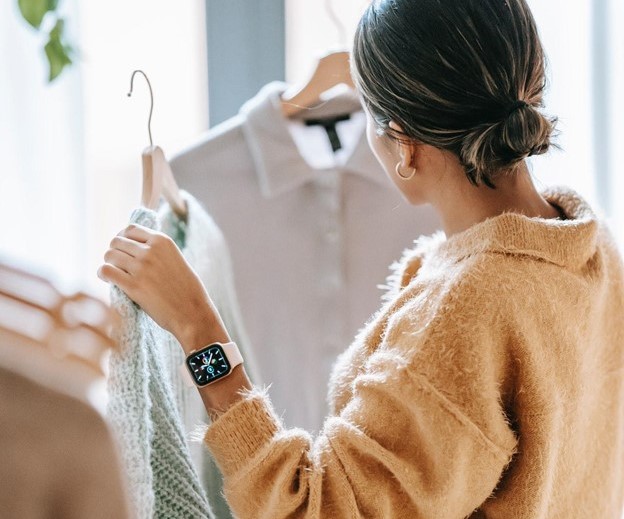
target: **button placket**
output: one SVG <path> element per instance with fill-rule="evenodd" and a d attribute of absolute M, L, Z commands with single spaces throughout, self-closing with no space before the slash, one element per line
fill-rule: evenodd
<path fill-rule="evenodd" d="M 321 229 L 323 240 L 320 280 L 322 286 L 324 329 L 324 348 L 328 356 L 334 357 L 343 339 L 342 331 L 346 317 L 345 312 L 345 305 L 344 246 L 342 214 L 342 175 L 340 171 L 335 169 L 325 171 L 322 180 L 322 202 L 323 208 L 321 220 Z"/>
<path fill-rule="evenodd" d="M 321 195 L 322 199 L 321 231 L 323 236 L 323 254 L 320 280 L 323 286 L 325 296 L 333 298 L 342 285 L 341 245 L 342 231 L 341 227 L 340 180 L 338 171 L 333 169 L 324 171 L 324 175 L 321 177 L 322 187 Z"/>
<path fill-rule="evenodd" d="M 314 371 L 314 383 L 326 388 L 333 363 L 338 354 L 344 349 L 344 328 L 347 312 L 345 295 L 346 289 L 346 280 L 344 274 L 344 247 L 342 193 L 342 172 L 336 169 L 320 171 L 316 180 L 319 198 L 318 231 L 319 246 L 316 260 L 319 304 L 318 316 L 319 322 L 319 343 L 315 352 Z M 320 423 L 327 411 L 325 404 L 319 403 L 316 418 Z"/>

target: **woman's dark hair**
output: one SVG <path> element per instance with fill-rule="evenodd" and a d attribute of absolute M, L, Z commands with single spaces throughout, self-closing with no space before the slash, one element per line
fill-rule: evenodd
<path fill-rule="evenodd" d="M 561 148 L 551 141 L 558 118 L 544 116 L 537 108 L 543 106 L 546 60 L 533 16 L 525 0 L 374 0 L 361 18 L 355 36 L 352 58 L 352 75 L 365 104 L 377 124 L 379 132 L 405 142 L 420 142 L 453 152 L 458 157 L 471 183 L 478 186 L 482 182 L 494 189 L 493 178 L 501 171 L 508 170 L 528 156 L 543 154 L 552 146 Z M 389 127 L 390 120 L 396 122 L 404 131 L 398 132 Z"/>

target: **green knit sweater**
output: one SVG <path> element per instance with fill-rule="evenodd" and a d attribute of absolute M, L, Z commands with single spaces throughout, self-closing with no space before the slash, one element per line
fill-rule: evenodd
<path fill-rule="evenodd" d="M 111 290 L 111 302 L 122 318 L 121 325 L 115 332 L 120 349 L 112 354 L 110 365 L 108 417 L 115 431 L 136 519 L 208 519 L 214 516 L 191 461 L 184 431 L 163 364 L 159 345 L 165 340 L 164 331 L 117 287 L 113 286 Z M 156 212 L 143 208 L 138 208 L 132 213 L 130 221 L 154 229 L 159 227 Z"/>
<path fill-rule="evenodd" d="M 259 372 L 250 342 L 246 332 L 236 296 L 229 250 L 221 231 L 210 215 L 192 195 L 184 190 L 179 191 L 187 206 L 187 215 L 184 221 L 180 219 L 167 203 L 163 203 L 158 213 L 162 231 L 173 239 L 207 290 L 233 341 L 238 345 L 245 362 L 245 371 L 254 383 L 259 382 Z M 160 346 L 170 379 L 174 396 L 180 412 L 181 421 L 185 427 L 191 457 L 210 502 L 213 511 L 219 519 L 232 519 L 232 514 L 223 495 L 222 476 L 208 449 L 204 446 L 199 433 L 208 420 L 203 401 L 195 386 L 184 382 L 180 368 L 186 357 L 181 346 L 173 335 L 167 334 L 168 340 Z"/>

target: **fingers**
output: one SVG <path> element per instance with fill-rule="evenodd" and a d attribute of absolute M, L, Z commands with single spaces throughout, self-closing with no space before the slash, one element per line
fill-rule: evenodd
<path fill-rule="evenodd" d="M 143 243 L 147 243 L 156 233 L 150 229 L 136 224 L 131 224 L 122 231 L 117 235 L 124 237 Z"/>
<path fill-rule="evenodd" d="M 148 247 L 144 243 L 136 241 L 137 240 L 127 238 L 127 237 L 118 235 L 113 238 L 110 244 L 110 249 L 115 249 L 133 257 L 139 257 L 142 252 L 146 251 Z"/>
<path fill-rule="evenodd" d="M 110 249 L 105 252 L 104 258 L 105 262 L 122 270 L 126 273 L 132 275 L 134 271 L 133 266 L 133 261 L 135 261 L 135 258 L 127 253 L 116 249 Z"/>
<path fill-rule="evenodd" d="M 104 281 L 112 283 L 116 285 L 123 290 L 127 292 L 132 283 L 132 276 L 123 270 L 116 267 L 116 266 L 106 263 L 99 268 L 97 273 L 98 277 Z"/>

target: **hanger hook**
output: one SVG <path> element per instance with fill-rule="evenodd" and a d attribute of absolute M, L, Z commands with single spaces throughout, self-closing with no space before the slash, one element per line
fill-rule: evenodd
<path fill-rule="evenodd" d="M 127 95 L 130 97 L 132 93 L 133 89 L 133 82 L 134 78 L 137 73 L 141 73 L 145 78 L 148 84 L 149 89 L 150 93 L 150 102 L 151 100 L 150 109 L 148 123 L 148 129 L 150 144 L 150 146 L 153 146 L 153 143 L 151 129 L 151 121 L 154 101 L 153 97 L 153 93 L 151 84 L 146 74 L 141 70 L 135 70 L 132 74 L 130 84 L 130 90 Z"/>
<path fill-rule="evenodd" d="M 335 27 L 338 32 L 340 43 L 342 46 L 346 47 L 346 30 L 345 26 L 340 19 L 336 14 L 332 0 L 325 0 L 324 4 L 326 12 L 330 19 L 334 24 Z"/>

